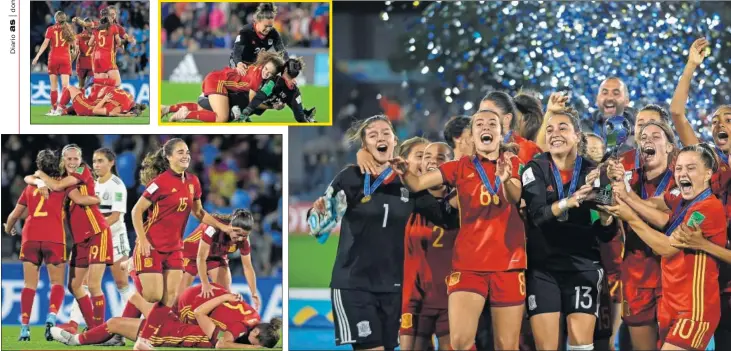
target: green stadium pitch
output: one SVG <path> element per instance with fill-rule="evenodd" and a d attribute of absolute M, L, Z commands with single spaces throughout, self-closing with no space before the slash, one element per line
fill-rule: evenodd
<path fill-rule="evenodd" d="M 87 124 L 88 125 L 127 124 L 134 124 L 149 125 L 150 121 L 150 112 L 149 107 L 138 117 L 100 117 L 78 116 L 45 116 L 51 109 L 50 105 L 44 106 L 32 106 L 30 124 L 41 124 L 62 125 L 66 124 L 73 125 Z"/>
<path fill-rule="evenodd" d="M 31 331 L 31 340 L 20 342 L 17 339 L 20 332 L 20 326 L 2 326 L 2 349 L 5 350 L 133 350 L 134 341 L 125 340 L 126 345 L 117 347 L 103 347 L 91 345 L 87 346 L 68 346 L 56 341 L 46 341 L 44 336 L 45 326 L 38 326 L 30 327 Z M 156 348 L 156 350 L 206 350 L 201 348 Z M 265 348 L 249 350 L 282 350 L 282 341 L 281 339 L 275 348 L 271 349 Z"/>
<path fill-rule="evenodd" d="M 338 234 L 332 234 L 325 244 L 319 244 L 315 238 L 307 234 L 290 234 L 288 238 L 289 253 L 288 276 L 290 288 L 328 288 L 330 283 L 333 264 L 334 264 L 339 238 Z"/>
<path fill-rule="evenodd" d="M 165 105 L 169 105 L 186 102 L 196 102 L 201 92 L 201 84 L 197 83 L 174 83 L 163 81 L 160 86 L 161 92 L 161 104 Z M 328 123 L 331 121 L 330 114 L 329 91 L 329 87 L 307 86 L 301 86 L 300 89 L 302 96 L 304 107 L 308 109 L 313 107 L 317 107 L 316 118 L 317 123 Z M 261 115 L 251 115 L 253 123 L 297 123 L 288 107 L 281 110 L 268 110 Z M 202 123 L 196 120 L 186 120 L 185 123 Z M 162 119 L 163 122 L 168 122 L 169 115 Z"/>

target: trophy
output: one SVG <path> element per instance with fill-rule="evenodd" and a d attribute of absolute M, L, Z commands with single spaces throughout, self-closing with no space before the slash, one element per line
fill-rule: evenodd
<path fill-rule="evenodd" d="M 607 150 L 600 163 L 600 176 L 594 181 L 594 185 L 589 199 L 597 205 L 609 205 L 613 204 L 613 197 L 611 184 L 612 180 L 607 176 L 607 165 L 605 162 L 611 157 L 619 162 L 618 153 L 619 149 L 623 146 L 631 134 L 632 126 L 629 120 L 622 116 L 613 116 L 606 120 L 604 124 L 604 134 L 606 141 L 606 146 Z"/>

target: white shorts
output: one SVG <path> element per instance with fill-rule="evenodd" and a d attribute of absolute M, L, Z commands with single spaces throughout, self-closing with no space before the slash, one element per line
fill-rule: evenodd
<path fill-rule="evenodd" d="M 114 251 L 113 262 L 117 262 L 125 256 L 129 257 L 130 250 L 130 246 L 128 236 L 126 230 L 125 231 L 113 232 L 112 235 L 113 245 Z"/>

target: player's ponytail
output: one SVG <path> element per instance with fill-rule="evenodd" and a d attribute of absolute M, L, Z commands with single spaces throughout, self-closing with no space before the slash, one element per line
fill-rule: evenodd
<path fill-rule="evenodd" d="M 54 151 L 49 149 L 44 149 L 46 150 L 42 150 L 37 154 L 36 163 L 37 168 L 45 173 L 50 177 L 55 178 L 60 176 L 60 171 L 58 167 L 59 161 L 57 156 Z"/>
<path fill-rule="evenodd" d="M 111 149 L 107 148 L 100 148 L 96 150 L 95 150 L 94 154 L 99 153 L 103 155 L 110 162 L 112 162 L 111 172 L 115 175 L 118 175 L 116 168 L 116 155 Z"/>
<path fill-rule="evenodd" d="M 262 323 L 258 324 L 255 328 L 259 330 L 259 334 L 257 336 L 261 346 L 268 348 L 274 348 L 279 341 L 280 337 L 280 333 L 282 326 L 282 318 L 274 318 L 268 323 Z"/>
<path fill-rule="evenodd" d="M 108 16 L 103 16 L 100 20 L 100 24 L 98 28 L 100 30 L 106 30 L 111 26 L 111 22 Z"/>
<path fill-rule="evenodd" d="M 265 20 L 273 20 L 277 13 L 277 8 L 273 2 L 263 2 L 258 6 L 254 14 L 254 18 L 257 22 Z"/>
<path fill-rule="evenodd" d="M 301 70 L 305 67 L 305 63 L 301 57 L 291 57 L 286 61 L 285 65 L 285 71 L 289 76 L 291 78 L 296 78 L 299 74 Z"/>

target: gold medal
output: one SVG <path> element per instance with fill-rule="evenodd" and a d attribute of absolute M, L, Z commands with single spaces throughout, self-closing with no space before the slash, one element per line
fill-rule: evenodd
<path fill-rule="evenodd" d="M 370 195 L 366 195 L 368 196 L 363 197 L 361 201 L 361 203 L 366 203 L 370 201 L 371 200 L 371 196 Z"/>
<path fill-rule="evenodd" d="M 499 195 L 497 194 L 492 195 L 493 197 L 493 201 L 494 205 L 498 206 L 500 202 L 499 199 Z"/>

